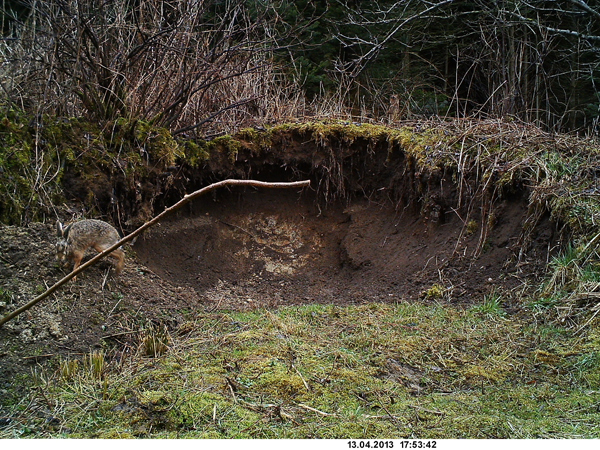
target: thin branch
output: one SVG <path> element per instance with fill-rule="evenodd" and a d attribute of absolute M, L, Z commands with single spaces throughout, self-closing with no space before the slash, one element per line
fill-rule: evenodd
<path fill-rule="evenodd" d="M 256 99 L 256 97 L 247 99 L 241 100 L 230 105 L 212 114 L 208 117 L 201 121 L 193 125 L 182 128 L 173 132 L 172 134 L 173 136 L 193 130 L 203 125 L 208 122 L 212 121 L 217 116 L 229 110 L 248 103 Z"/>
<path fill-rule="evenodd" d="M 376 44 L 365 54 L 361 56 L 354 62 L 356 66 L 351 75 L 352 77 L 356 77 L 364 69 L 366 62 L 368 62 L 375 57 L 380 50 L 385 46 L 387 42 L 391 39 L 407 24 L 443 6 L 454 2 L 454 0 L 444 0 L 435 4 L 434 4 L 420 12 L 417 13 L 405 19 L 390 31 L 381 41 Z"/>
<path fill-rule="evenodd" d="M 600 19 L 600 12 L 596 10 L 595 10 L 582 0 L 567 0 L 571 3 L 575 5 L 584 10 L 592 15 L 593 15 L 598 19 Z"/>
<path fill-rule="evenodd" d="M 572 30 L 566 29 L 562 29 L 548 26 L 543 24 L 536 19 L 529 18 L 515 12 L 509 12 L 507 13 L 521 20 L 526 24 L 532 24 L 538 27 L 548 31 L 556 33 L 579 38 L 584 40 L 591 41 L 600 41 L 600 35 L 590 35 L 579 32 Z"/>

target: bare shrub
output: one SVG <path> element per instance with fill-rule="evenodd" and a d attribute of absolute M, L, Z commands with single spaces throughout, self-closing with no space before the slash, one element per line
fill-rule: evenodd
<path fill-rule="evenodd" d="M 243 0 L 221 2 L 210 0 L 192 1 L 125 0 L 80 2 L 75 0 L 51 0 L 46 2 L 26 1 L 30 11 L 28 19 L 17 24 L 16 39 L 3 41 L 1 51 L 4 63 L 0 77 L 5 94 L 9 101 L 29 111 L 66 116 L 84 116 L 92 120 L 106 121 L 121 117 L 142 118 L 177 132 L 187 132 L 207 126 L 217 118 L 232 123 L 248 122 L 253 119 L 286 114 L 284 104 L 297 98 L 297 92 L 285 85 L 285 78 L 271 60 L 278 40 L 286 41 L 285 34 L 293 33 L 293 27 L 276 27 L 278 2 L 255 3 L 251 11 Z"/>

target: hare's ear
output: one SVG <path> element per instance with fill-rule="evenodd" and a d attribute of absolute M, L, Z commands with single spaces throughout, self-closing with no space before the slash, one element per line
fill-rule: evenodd
<path fill-rule="evenodd" d="M 62 237 L 64 236 L 64 232 L 63 225 L 60 221 L 61 220 L 57 220 L 56 224 L 57 234 L 58 237 Z"/>

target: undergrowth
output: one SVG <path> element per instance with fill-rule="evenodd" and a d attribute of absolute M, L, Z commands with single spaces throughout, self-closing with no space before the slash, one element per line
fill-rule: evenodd
<path fill-rule="evenodd" d="M 159 356 L 149 357 L 142 339 L 136 349 L 87 355 L 80 363 L 63 360 L 56 371 L 37 373 L 37 388 L 16 409 L 11 425 L 0 429 L 0 437 L 126 438 L 131 437 L 178 438 L 534 438 L 600 438 L 600 335 L 597 327 L 581 338 L 551 324 L 532 324 L 520 318 L 498 314 L 495 306 L 486 312 L 476 308 L 461 310 L 449 306 L 401 303 L 341 307 L 322 304 L 282 309 L 278 311 L 228 312 L 204 314 L 180 325 L 166 340 L 169 348 Z"/>

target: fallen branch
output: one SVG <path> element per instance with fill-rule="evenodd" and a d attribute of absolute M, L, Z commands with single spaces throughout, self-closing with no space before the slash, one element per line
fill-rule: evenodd
<path fill-rule="evenodd" d="M 60 280 L 42 294 L 4 317 L 0 321 L 0 326 L 25 311 L 29 309 L 54 292 L 61 286 L 80 273 L 96 263 L 103 258 L 122 245 L 130 241 L 143 231 L 152 226 L 169 214 L 178 209 L 192 200 L 197 197 L 220 187 L 228 185 L 249 186 L 269 188 L 287 188 L 304 187 L 309 186 L 310 182 L 309 180 L 294 182 L 265 182 L 253 180 L 243 180 L 227 179 L 210 185 L 200 189 L 190 194 L 185 195 L 181 200 L 138 228 L 133 232 L 120 240 L 112 246 L 100 253 Z"/>

